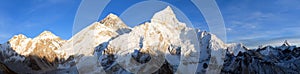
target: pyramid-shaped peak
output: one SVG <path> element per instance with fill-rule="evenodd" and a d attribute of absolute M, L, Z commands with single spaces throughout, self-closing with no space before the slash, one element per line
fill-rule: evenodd
<path fill-rule="evenodd" d="M 107 16 L 106 17 L 106 18 L 110 18 L 114 19 L 118 18 L 118 16 L 112 13 L 111 13 Z"/>
<path fill-rule="evenodd" d="M 116 15 L 112 13 L 110 13 L 110 14 L 106 16 L 103 20 L 100 21 L 101 24 L 103 24 L 108 27 L 119 28 L 127 28 L 127 24 L 126 26 L 125 23 Z"/>
<path fill-rule="evenodd" d="M 173 9 L 169 6 L 167 6 L 167 7 L 155 14 L 156 15 L 157 15 L 161 14 L 171 16 L 169 15 L 174 16 L 175 16 Z"/>
<path fill-rule="evenodd" d="M 171 24 L 173 24 L 179 22 L 177 18 L 176 17 L 176 16 L 173 11 L 171 7 L 169 6 L 166 7 L 166 8 L 154 14 L 154 15 L 151 20 L 151 22 L 165 22 Z"/>
<path fill-rule="evenodd" d="M 281 46 L 290 46 L 289 42 L 286 40 L 285 40 L 283 45 Z"/>
<path fill-rule="evenodd" d="M 102 23 L 103 23 L 111 21 L 120 21 L 120 18 L 116 15 L 112 13 L 108 14 L 102 21 L 99 22 Z"/>
<path fill-rule="evenodd" d="M 110 14 L 106 16 L 103 20 L 100 21 L 100 23 L 112 22 L 115 21 L 113 22 L 121 21 L 121 19 L 116 15 L 112 13 L 110 13 Z"/>
<path fill-rule="evenodd" d="M 38 35 L 40 36 L 35 37 L 39 39 L 44 39 L 48 38 L 52 39 L 50 38 L 58 38 L 56 35 L 49 31 L 44 31 L 40 34 Z"/>
<path fill-rule="evenodd" d="M 162 11 L 166 12 L 174 14 L 174 13 L 173 9 L 169 6 L 168 6 Z"/>

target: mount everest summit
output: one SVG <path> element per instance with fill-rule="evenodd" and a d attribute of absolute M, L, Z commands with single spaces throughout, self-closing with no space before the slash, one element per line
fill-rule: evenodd
<path fill-rule="evenodd" d="M 224 43 L 216 36 L 208 32 L 185 26 L 187 25 L 179 21 L 171 8 L 168 7 L 154 14 L 150 22 L 146 22 L 132 28 L 128 27 L 119 17 L 113 14 L 110 14 L 100 22 L 95 22 L 80 31 L 68 40 L 63 40 L 49 31 L 45 31 L 36 37 L 34 38 L 28 38 L 24 35 L 20 34 L 13 37 L 5 43 L 0 45 L 0 73 L 6 73 L 10 74 L 19 73 L 31 73 L 35 74 L 46 73 L 53 73 L 90 74 L 98 73 L 103 74 L 124 74 L 139 73 L 170 74 L 174 73 L 183 74 L 197 74 L 234 73 L 243 73 L 250 74 L 254 73 L 265 74 L 263 73 L 273 74 L 292 73 L 299 74 L 300 63 L 299 59 L 300 47 L 290 45 L 287 41 L 281 46 L 274 47 L 272 46 L 266 46 L 255 49 L 250 49 L 238 43 L 228 44 Z"/>

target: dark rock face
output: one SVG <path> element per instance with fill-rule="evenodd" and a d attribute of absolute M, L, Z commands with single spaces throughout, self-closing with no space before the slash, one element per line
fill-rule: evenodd
<path fill-rule="evenodd" d="M 16 73 L 10 69 L 4 64 L 0 62 L 0 73 L 11 74 L 18 74 Z"/>
<path fill-rule="evenodd" d="M 140 50 L 135 50 L 133 54 L 132 53 L 132 58 L 138 62 L 144 64 L 142 63 L 146 63 L 151 60 L 151 58 L 150 54 L 149 54 L 142 52 L 138 51 Z"/>
<path fill-rule="evenodd" d="M 165 62 L 161 67 L 160 69 L 153 73 L 151 74 L 174 74 L 173 70 L 174 70 L 172 66 L 166 61 Z"/>
<path fill-rule="evenodd" d="M 241 53 L 240 53 L 236 56 L 235 56 L 231 54 L 226 54 L 226 57 L 224 65 L 222 71 L 222 73 L 227 74 L 225 73 L 244 74 L 286 74 L 284 73 L 293 74 L 299 74 L 300 72 L 300 66 L 299 51 L 300 49 L 295 46 L 290 46 L 286 43 L 279 47 L 276 47 L 268 46 L 261 48 L 256 49 L 258 50 L 249 50 L 245 52 Z"/>

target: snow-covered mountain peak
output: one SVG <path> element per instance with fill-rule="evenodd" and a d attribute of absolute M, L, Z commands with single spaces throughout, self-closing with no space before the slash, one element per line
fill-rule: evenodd
<path fill-rule="evenodd" d="M 21 34 L 17 35 L 16 36 L 16 37 L 21 38 L 27 38 L 25 35 Z"/>
<path fill-rule="evenodd" d="M 36 37 L 33 39 L 53 39 L 60 38 L 51 32 L 49 31 L 48 31 L 44 31 Z"/>
<path fill-rule="evenodd" d="M 117 15 L 110 13 L 109 15 L 105 17 L 102 21 L 99 22 L 107 27 L 109 27 L 113 29 L 126 28 L 128 28 L 128 26 L 124 24 L 124 23 Z"/>
<path fill-rule="evenodd" d="M 175 14 L 170 6 L 169 6 L 164 9 L 154 14 L 154 15 L 151 20 L 151 22 L 161 23 L 162 24 L 167 24 L 165 23 L 173 25 L 175 24 L 178 24 L 179 22 L 177 19 Z"/>
<path fill-rule="evenodd" d="M 169 20 L 170 19 L 166 19 L 166 17 L 169 17 L 176 18 L 176 16 L 173 11 L 172 8 L 170 8 L 169 6 L 164 9 L 154 14 L 154 15 L 151 20 L 152 21 L 158 20 L 161 21 Z M 165 17 L 165 18 L 161 18 L 164 17 Z"/>
<path fill-rule="evenodd" d="M 111 13 L 112 14 L 107 15 L 104 19 L 99 22 L 95 22 L 87 27 L 83 29 L 72 37 L 67 43 L 63 45 L 60 49 L 64 51 L 58 51 L 57 50 L 58 54 L 62 54 L 61 56 L 66 59 L 71 55 L 76 55 L 74 54 L 82 55 L 80 54 L 87 55 L 93 55 L 92 53 L 94 52 L 94 48 L 100 44 L 101 44 L 108 41 L 112 38 L 122 34 L 130 32 L 131 30 L 128 26 L 124 24 L 122 20 L 116 15 Z M 81 50 L 81 49 L 85 49 L 86 50 Z"/>
<path fill-rule="evenodd" d="M 174 13 L 172 8 L 169 6 L 167 7 L 164 9 L 163 9 L 160 11 L 154 14 L 150 22 L 152 25 L 150 26 L 157 27 L 166 27 L 166 29 L 174 30 L 178 31 L 182 30 L 187 27 L 185 23 L 180 22 L 176 17 L 175 13 Z M 147 24 L 146 22 L 145 24 Z"/>
<path fill-rule="evenodd" d="M 170 15 L 174 15 L 175 16 L 173 9 L 169 6 L 168 6 L 163 10 L 160 12 L 164 12 L 166 14 Z"/>
<path fill-rule="evenodd" d="M 27 39 L 27 37 L 25 35 L 21 34 L 17 35 L 16 35 L 12 37 L 9 41 L 17 40 L 22 39 Z"/>
<path fill-rule="evenodd" d="M 118 19 L 120 18 L 116 15 L 112 13 L 109 14 L 109 16 L 108 14 L 106 18 L 117 19 Z"/>
<path fill-rule="evenodd" d="M 19 53 L 22 53 L 24 50 L 28 42 L 31 42 L 31 38 L 27 38 L 25 35 L 21 34 L 17 35 L 16 35 L 10 39 L 6 45 L 7 45 L 14 50 Z"/>
<path fill-rule="evenodd" d="M 228 51 L 235 56 L 236 56 L 241 52 L 242 53 L 247 51 L 249 49 L 247 48 L 242 44 L 240 43 L 231 43 L 233 44 L 228 44 Z"/>
<path fill-rule="evenodd" d="M 285 40 L 283 45 L 281 46 L 290 46 L 289 42 L 286 40 Z"/>

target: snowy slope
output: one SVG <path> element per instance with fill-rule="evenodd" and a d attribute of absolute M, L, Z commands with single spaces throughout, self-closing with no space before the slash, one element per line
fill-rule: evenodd
<path fill-rule="evenodd" d="M 119 66 L 126 67 L 125 69 L 134 73 L 151 73 L 156 71 L 165 62 L 164 57 L 166 52 L 168 52 L 168 47 L 169 49 L 171 45 L 177 47 L 175 48 L 180 48 L 181 52 L 179 55 L 175 55 L 167 54 L 165 55 L 172 55 L 169 57 L 180 57 L 183 59 L 168 59 L 166 60 L 170 62 L 170 64 L 180 66 L 180 70 L 179 68 L 178 71 L 179 73 L 184 71 L 196 69 L 196 65 L 190 64 L 183 64 L 185 63 L 189 63 L 198 62 L 198 60 L 199 56 L 189 56 L 192 55 L 199 55 L 199 45 L 197 41 L 197 37 L 195 31 L 191 28 L 187 28 L 185 24 L 180 22 L 177 20 L 175 15 L 170 7 L 167 7 L 167 8 L 155 14 L 151 20 L 151 22 L 146 22 L 146 23 L 133 28 L 131 32 L 128 34 L 124 34 L 109 42 L 107 49 L 104 51 L 109 51 L 105 53 L 108 54 L 117 54 L 117 62 L 123 62 L 118 64 L 121 65 Z M 131 55 L 134 51 L 138 51 L 142 53 L 146 53 L 150 55 L 152 59 L 147 63 L 145 64 L 140 64 L 136 62 L 132 62 Z M 132 66 L 132 65 L 134 64 L 138 64 L 140 65 Z M 152 71 L 148 70 L 150 69 L 154 69 Z M 185 61 L 183 62 L 178 62 L 180 61 Z M 196 64 L 198 63 L 193 63 Z M 145 72 L 140 72 L 143 71 Z"/>
<path fill-rule="evenodd" d="M 210 65 L 214 65 L 221 66 L 216 69 L 214 67 L 208 68 L 207 72 L 212 73 L 220 72 L 223 64 L 222 60 L 218 60 L 225 57 L 225 53 L 226 45 L 219 39 L 215 36 L 206 32 L 200 32 L 199 30 L 187 27 L 185 24 L 178 21 L 174 13 L 170 7 L 168 7 L 163 10 L 159 12 L 154 15 L 150 22 L 134 27 L 130 33 L 122 35 L 113 40 L 108 43 L 102 45 L 98 50 L 103 50 L 97 53 L 104 53 L 102 54 L 95 54 L 98 56 L 100 61 L 106 72 L 110 73 L 115 73 L 111 71 L 112 68 L 117 69 L 116 73 L 125 72 L 129 71 L 135 73 L 158 73 L 157 70 L 160 69 L 161 71 L 161 66 L 165 64 L 164 62 L 172 66 L 172 73 L 186 73 L 190 74 L 192 73 L 201 72 L 199 70 L 207 70 L 205 69 L 197 69 L 197 65 L 202 66 L 203 62 L 207 62 L 212 61 Z M 208 56 L 217 58 L 210 61 Z M 147 61 L 147 57 L 150 55 L 152 59 Z M 141 62 L 148 62 L 146 64 L 140 64 Z M 139 56 L 142 58 L 136 59 L 135 57 Z M 141 57 L 146 57 L 145 60 Z M 137 55 L 141 53 L 143 55 Z M 200 36 L 197 35 L 200 34 Z"/>
<path fill-rule="evenodd" d="M 67 58 L 71 55 L 80 55 L 82 54 L 87 56 L 91 56 L 94 51 L 94 48 L 100 44 L 104 42 L 108 41 L 113 37 L 117 36 L 126 32 L 129 32 L 130 30 L 117 16 L 113 14 L 109 14 L 105 19 L 100 22 L 95 22 L 89 26 L 85 28 L 76 34 L 65 44 L 59 49 L 63 51 L 56 51 L 60 54 L 63 54 L 63 58 Z"/>
<path fill-rule="evenodd" d="M 76 34 L 63 46 L 57 51 L 55 51 L 63 57 L 60 57 L 66 59 L 72 55 L 79 56 L 85 55 L 82 57 L 80 57 L 76 58 L 76 62 L 79 64 L 76 65 L 79 70 L 80 74 L 81 72 L 82 71 L 86 71 L 83 73 L 89 72 L 93 73 L 93 71 L 90 71 L 91 67 L 98 68 L 97 65 L 92 65 L 97 63 L 95 60 L 97 60 L 93 55 L 94 51 L 96 46 L 105 42 L 107 42 L 113 38 L 117 36 L 131 31 L 130 28 L 125 25 L 120 19 L 120 18 L 113 14 L 109 14 L 106 18 L 99 22 L 96 22 L 85 28 Z M 89 70 L 84 70 L 88 68 L 85 67 L 90 67 Z M 91 65 L 88 65 L 84 63 L 90 63 Z M 99 69 L 94 69 L 97 70 L 101 70 Z"/>

